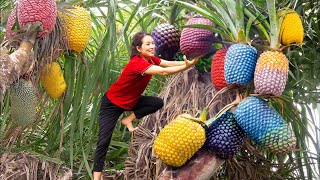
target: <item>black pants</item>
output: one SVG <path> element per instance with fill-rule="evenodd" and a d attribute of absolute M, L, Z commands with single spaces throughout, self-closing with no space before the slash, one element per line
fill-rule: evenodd
<path fill-rule="evenodd" d="M 117 106 L 110 101 L 105 95 L 102 99 L 101 104 L 99 115 L 99 138 L 94 159 L 94 166 L 93 171 L 98 172 L 102 172 L 107 151 L 111 140 L 112 134 L 118 119 L 122 113 L 126 110 Z M 163 101 L 161 98 L 150 96 L 142 96 L 138 102 L 132 110 L 137 118 L 139 119 L 147 115 L 155 112 L 163 107 Z"/>

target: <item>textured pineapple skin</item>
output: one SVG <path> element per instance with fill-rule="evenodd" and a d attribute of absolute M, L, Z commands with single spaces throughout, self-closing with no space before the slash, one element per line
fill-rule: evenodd
<path fill-rule="evenodd" d="M 160 24 L 153 30 L 152 35 L 155 45 L 155 55 L 163 59 L 170 60 L 172 60 L 174 56 L 178 51 L 180 48 L 180 33 L 179 29 L 178 29 L 172 25 L 168 24 Z"/>
<path fill-rule="evenodd" d="M 20 79 L 13 84 L 10 89 L 10 96 L 11 108 L 10 106 L 11 115 L 13 122 L 17 125 L 22 126 L 26 126 L 30 124 L 34 121 L 36 117 L 37 99 L 36 92 L 34 87 L 31 82 L 32 81 L 27 81 L 23 79 Z"/>
<path fill-rule="evenodd" d="M 196 57 L 200 55 L 205 54 L 211 50 L 213 41 L 214 34 L 212 31 L 204 29 L 196 28 L 184 28 L 182 31 L 180 41 L 180 48 L 185 55 L 188 56 L 192 57 Z M 213 26 L 214 25 L 209 19 L 201 17 L 196 16 L 190 19 L 189 19 L 186 25 L 200 24 Z"/>
<path fill-rule="evenodd" d="M 280 33 L 281 43 L 284 45 L 289 45 L 293 43 L 296 43 L 301 44 L 303 41 L 304 34 L 304 30 L 300 16 L 293 10 L 285 10 L 288 11 L 288 14 L 286 14 L 282 22 Z"/>
<path fill-rule="evenodd" d="M 251 80 L 253 80 L 255 68 L 257 60 L 257 50 L 253 47 L 248 45 L 242 44 L 232 44 L 228 49 L 226 56 L 224 68 L 225 69 L 224 74 L 226 81 L 228 85 L 243 86 L 245 86 L 249 84 Z"/>
<path fill-rule="evenodd" d="M 40 79 L 41 83 L 51 98 L 53 98 L 57 99 L 61 97 L 65 91 L 67 86 L 65 80 L 63 76 L 63 73 L 60 66 L 58 62 L 53 62 L 53 63 L 46 65 L 48 66 L 44 68 L 41 74 Z"/>
<path fill-rule="evenodd" d="M 17 13 L 19 25 L 22 29 L 26 24 L 30 23 L 37 22 L 37 21 L 42 22 L 43 30 L 43 31 L 38 34 L 39 37 L 43 37 L 48 34 L 52 31 L 56 22 L 57 12 L 57 8 L 56 1 L 54 0 L 20 0 L 17 4 Z"/>
<path fill-rule="evenodd" d="M 14 8 L 9 16 L 7 20 L 6 29 L 6 38 L 7 40 L 11 37 L 15 35 L 15 32 L 12 32 L 11 29 L 13 26 L 15 22 L 16 18 L 16 8 Z"/>
<path fill-rule="evenodd" d="M 289 126 L 279 114 L 264 100 L 260 98 L 256 97 L 249 97 L 239 103 L 234 112 L 237 121 L 239 125 L 251 139 L 259 145 L 269 150 L 274 153 L 284 153 L 289 151 L 293 149 L 295 145 L 295 138 Z"/>
<path fill-rule="evenodd" d="M 280 96 L 284 90 L 288 77 L 289 62 L 285 55 L 281 52 L 273 51 L 264 51 L 260 56 L 257 62 L 254 77 L 254 81 L 255 91 L 256 93 L 265 94 L 270 94 L 278 96 Z"/>
<path fill-rule="evenodd" d="M 211 77 L 212 83 L 217 90 L 219 90 L 227 86 L 227 84 L 224 75 L 224 68 L 225 58 L 227 50 L 226 48 L 224 49 L 218 50 L 213 57 L 211 68 Z"/>
<path fill-rule="evenodd" d="M 205 136 L 205 131 L 203 127 L 198 123 L 186 119 L 183 117 L 192 117 L 188 115 L 182 115 L 184 116 L 179 116 L 172 122 L 167 125 L 162 129 L 157 137 L 154 142 L 154 152 L 158 158 L 168 165 L 175 167 L 179 167 L 183 165 L 189 159 L 202 147 L 205 142 L 206 137 Z"/>
<path fill-rule="evenodd" d="M 85 49 L 89 41 L 91 34 L 91 18 L 89 13 L 85 8 L 77 6 L 75 6 L 75 9 L 68 9 L 69 11 L 73 13 L 76 17 L 67 14 L 59 13 L 59 16 L 64 20 L 64 24 L 67 30 L 67 31 L 69 42 L 70 49 L 80 53 L 81 52 Z"/>
<path fill-rule="evenodd" d="M 229 112 L 226 112 L 213 122 L 208 129 L 206 133 L 207 139 L 206 143 L 208 146 L 214 153 L 218 158 L 223 159 L 230 159 L 236 154 L 239 152 L 246 136 L 244 132 L 237 123 L 233 114 Z"/>

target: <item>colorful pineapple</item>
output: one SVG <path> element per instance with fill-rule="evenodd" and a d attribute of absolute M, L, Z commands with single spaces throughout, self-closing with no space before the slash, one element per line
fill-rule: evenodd
<path fill-rule="evenodd" d="M 235 44 L 231 46 L 230 46 L 227 52 L 225 60 L 224 69 L 224 74 L 226 81 L 227 85 L 241 86 L 245 86 L 247 85 L 253 80 L 255 68 L 257 60 L 257 52 L 255 48 L 251 46 L 244 44 Z"/>
<path fill-rule="evenodd" d="M 181 34 L 180 43 L 180 48 L 185 55 L 188 56 L 192 57 L 196 57 L 203 54 L 207 54 L 207 53 L 212 51 L 212 46 L 214 38 L 214 34 L 212 31 L 204 29 L 196 28 L 184 28 Z M 200 24 L 212 26 L 214 25 L 209 19 L 199 16 L 194 16 L 193 18 L 189 19 L 186 25 Z"/>
<path fill-rule="evenodd" d="M 295 43 L 302 44 L 304 35 L 304 29 L 300 17 L 294 10 L 290 9 L 286 9 L 279 12 L 279 16 L 282 17 L 283 17 L 282 25 L 281 26 L 280 35 L 281 43 L 284 45 L 289 45 L 293 43 Z"/>
<path fill-rule="evenodd" d="M 61 97 L 65 91 L 67 86 L 66 85 L 65 79 L 64 79 L 62 70 L 61 69 L 60 64 L 57 62 L 53 62 L 47 65 L 42 71 L 40 78 L 40 80 L 47 93 L 48 93 L 51 98 L 53 98 L 57 99 Z"/>
<path fill-rule="evenodd" d="M 37 100 L 36 91 L 31 81 L 23 80 L 25 79 L 21 79 L 12 84 L 12 85 L 10 89 L 10 94 L 11 110 L 10 108 L 11 113 L 11 117 L 13 121 L 16 125 L 22 126 L 26 126 L 30 124 L 35 120 L 36 116 Z"/>
<path fill-rule="evenodd" d="M 259 145 L 269 150 L 274 153 L 285 153 L 292 150 L 295 146 L 295 138 L 293 133 L 290 127 L 278 113 L 264 100 L 260 98 L 256 97 L 248 97 L 238 104 L 236 108 L 234 113 L 237 121 L 239 125 L 251 139 Z"/>
<path fill-rule="evenodd" d="M 225 159 L 229 159 L 233 157 L 234 155 L 240 151 L 242 145 L 246 135 L 245 134 L 243 130 L 241 129 L 237 123 L 233 114 L 229 112 L 226 112 L 213 122 L 209 127 L 206 133 L 207 139 L 206 143 L 218 158 Z"/>
<path fill-rule="evenodd" d="M 69 9 L 67 10 L 74 14 L 74 16 L 68 14 L 60 13 L 59 12 L 59 16 L 63 19 L 65 27 L 66 27 L 68 36 L 70 49 L 80 53 L 81 52 L 85 49 L 89 41 L 91 34 L 91 18 L 89 13 L 85 8 L 77 6 L 75 6 L 74 9 Z"/>
<path fill-rule="evenodd" d="M 16 8 L 14 8 L 9 16 L 7 20 L 6 29 L 6 38 L 7 40 L 11 37 L 15 35 L 15 32 L 12 32 L 11 28 L 12 28 L 16 20 Z"/>
<path fill-rule="evenodd" d="M 258 59 L 254 75 L 254 84 L 256 93 L 265 94 L 269 94 L 279 96 L 281 95 L 285 88 L 288 76 L 289 62 L 285 55 L 280 51 L 276 51 L 280 49 L 279 36 L 279 29 L 277 25 L 277 18 L 275 7 L 275 2 L 269 0 L 267 1 L 270 23 L 270 48 L 274 50 L 270 51 L 266 51 L 260 55 L 259 59 Z"/>
<path fill-rule="evenodd" d="M 171 166 L 178 167 L 182 166 L 189 159 L 202 147 L 206 140 L 205 131 L 202 125 L 189 119 L 189 118 L 193 118 L 191 115 L 185 114 L 180 115 L 174 120 L 163 128 L 160 132 L 156 139 L 155 139 L 153 148 L 156 155 L 159 158 L 165 163 Z"/>
<path fill-rule="evenodd" d="M 172 25 L 168 24 L 161 24 L 154 29 L 152 33 L 152 36 L 154 40 L 155 46 L 155 52 L 156 56 L 160 57 L 160 58 L 168 60 L 172 60 L 174 56 L 178 51 L 180 48 L 180 33 L 179 29 L 178 29 Z"/>
<path fill-rule="evenodd" d="M 213 57 L 212 61 L 211 70 L 211 77 L 212 83 L 217 90 L 219 90 L 227 86 L 227 84 L 224 75 L 224 66 L 225 58 L 227 50 L 225 47 L 224 49 L 218 50 Z"/>
<path fill-rule="evenodd" d="M 254 76 L 254 81 L 255 91 L 256 93 L 265 94 L 269 94 L 279 96 L 281 95 L 285 88 L 288 76 L 289 62 L 285 55 L 281 52 L 275 51 L 264 51 L 260 56 L 257 62 L 257 63 Z"/>
<path fill-rule="evenodd" d="M 28 24 L 30 24 L 36 22 L 41 22 L 42 24 L 43 31 L 39 33 L 38 32 L 38 37 L 43 37 L 50 33 L 53 29 L 55 25 L 57 16 L 57 8 L 56 1 L 54 0 L 22 0 L 18 1 L 17 5 L 13 10 L 11 14 L 8 19 L 8 21 L 6 27 L 6 35 L 8 40 L 14 33 L 11 30 L 17 18 L 19 25 L 19 26 L 21 30 Z"/>

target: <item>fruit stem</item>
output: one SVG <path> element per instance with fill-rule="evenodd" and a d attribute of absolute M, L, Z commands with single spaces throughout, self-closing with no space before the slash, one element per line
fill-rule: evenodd
<path fill-rule="evenodd" d="M 270 47 L 273 49 L 278 49 L 279 39 L 278 41 L 279 35 L 279 29 L 277 23 L 277 17 L 275 5 L 275 0 L 267 0 L 267 5 L 269 18 L 270 24 Z"/>

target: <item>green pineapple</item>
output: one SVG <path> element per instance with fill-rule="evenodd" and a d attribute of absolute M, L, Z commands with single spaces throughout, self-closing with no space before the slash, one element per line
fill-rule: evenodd
<path fill-rule="evenodd" d="M 37 102 L 37 98 L 35 89 L 31 81 L 23 80 L 25 79 L 20 79 L 13 84 L 10 89 L 11 112 L 11 116 L 13 121 L 16 125 L 22 126 L 26 126 L 30 124 L 35 120 L 36 116 Z"/>

